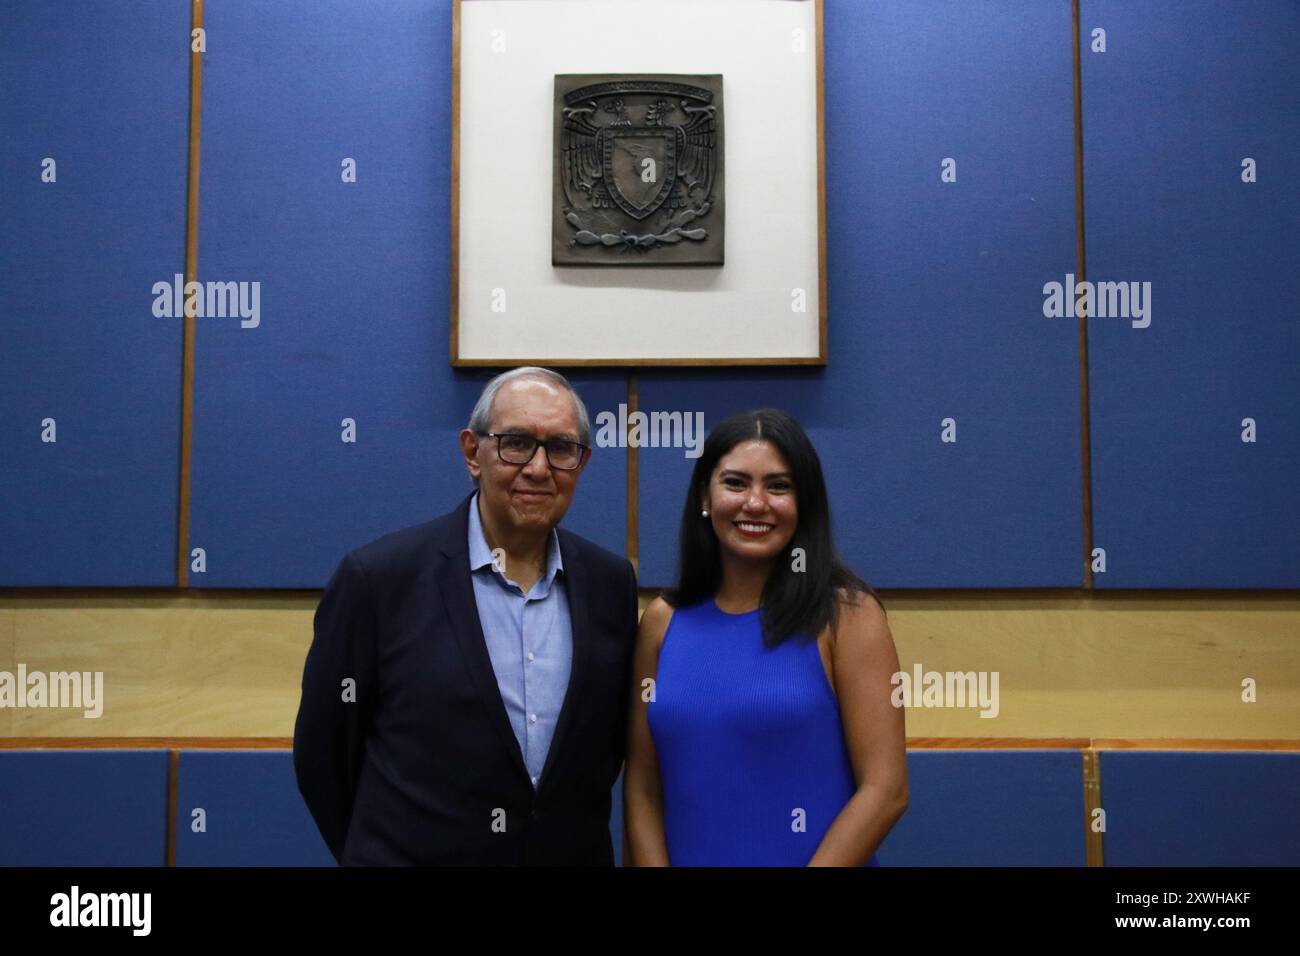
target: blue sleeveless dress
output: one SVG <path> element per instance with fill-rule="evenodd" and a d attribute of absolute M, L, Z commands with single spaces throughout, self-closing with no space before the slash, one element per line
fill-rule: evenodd
<path fill-rule="evenodd" d="M 665 832 L 670 864 L 702 866 L 803 866 L 810 860 L 833 821 L 857 789 L 844 739 L 837 702 L 824 670 L 816 642 L 796 635 L 769 651 L 762 642 L 759 609 L 743 614 L 727 614 L 711 599 L 674 611 L 659 654 L 654 701 L 648 704 L 647 714 L 661 776 Z"/>

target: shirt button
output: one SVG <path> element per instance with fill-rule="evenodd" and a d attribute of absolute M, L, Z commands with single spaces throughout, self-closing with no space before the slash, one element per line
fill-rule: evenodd
<path fill-rule="evenodd" d="M 534 723 L 537 722 L 537 715 L 534 713 L 529 715 L 529 720 Z"/>
<path fill-rule="evenodd" d="M 527 655 L 527 659 L 530 663 L 535 660 L 535 654 L 530 651 Z"/>
<path fill-rule="evenodd" d="M 538 777 L 536 776 L 532 776 L 531 781 L 534 786 L 536 785 L 538 781 Z"/>

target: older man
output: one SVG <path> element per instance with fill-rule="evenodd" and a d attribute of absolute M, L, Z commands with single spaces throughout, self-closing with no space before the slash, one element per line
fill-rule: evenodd
<path fill-rule="evenodd" d="M 610 792 L 624 757 L 631 659 L 637 623 L 637 583 L 629 562 L 557 526 L 566 512 L 590 453 L 587 409 L 564 377 L 547 369 L 521 367 L 488 382 L 459 441 L 475 489 L 455 510 L 431 522 L 387 535 L 344 556 L 316 611 L 314 639 L 306 660 L 294 745 L 294 762 L 300 790 L 330 850 L 341 864 L 611 864 Z"/>

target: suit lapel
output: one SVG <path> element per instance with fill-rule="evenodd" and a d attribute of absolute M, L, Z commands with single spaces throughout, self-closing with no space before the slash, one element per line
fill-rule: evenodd
<path fill-rule="evenodd" d="M 442 541 L 443 573 L 437 575 L 439 589 L 457 641 L 483 704 L 503 746 L 510 752 L 515 767 L 526 780 L 529 776 L 522 752 L 510 722 L 491 661 L 476 604 L 468 555 L 468 520 L 472 492 L 454 514 L 450 535 Z M 539 793 L 548 782 L 572 733 L 572 727 L 584 697 L 591 636 L 588 612 L 590 585 L 586 567 L 564 533 L 560 535 L 564 587 L 570 613 L 573 652 L 568 686 L 538 785 Z"/>
<path fill-rule="evenodd" d="M 566 534 L 559 534 L 563 567 L 564 587 L 570 613 L 572 640 L 572 658 L 569 682 L 538 786 L 539 792 L 545 787 L 562 755 L 562 749 L 572 735 L 571 729 L 584 697 L 587 672 L 587 661 L 590 644 L 590 626 L 588 611 L 590 590 L 586 567 L 572 547 L 566 544 Z"/>
<path fill-rule="evenodd" d="M 443 573 L 437 575 L 439 589 L 452 629 L 491 724 L 495 727 L 501 743 L 510 752 L 516 769 L 527 779 L 528 774 L 520 747 L 511 725 L 491 662 L 475 600 L 468 554 L 468 509 L 472 493 L 455 513 L 450 536 L 441 543 L 441 550 L 444 558 Z"/>

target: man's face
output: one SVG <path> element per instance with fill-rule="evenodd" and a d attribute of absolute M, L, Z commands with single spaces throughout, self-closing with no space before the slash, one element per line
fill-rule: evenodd
<path fill-rule="evenodd" d="M 478 478 L 482 507 L 496 527 L 508 533 L 545 533 L 558 524 L 566 513 L 590 450 L 584 451 L 578 470 L 561 470 L 550 467 L 545 448 L 539 444 L 528 464 L 512 464 L 502 461 L 498 453 L 498 439 L 480 436 L 465 428 L 459 438 L 471 475 Z M 577 409 L 569 393 L 563 388 L 537 378 L 511 381 L 499 389 L 493 401 L 490 432 L 528 434 L 541 441 L 556 439 L 579 441 Z"/>

